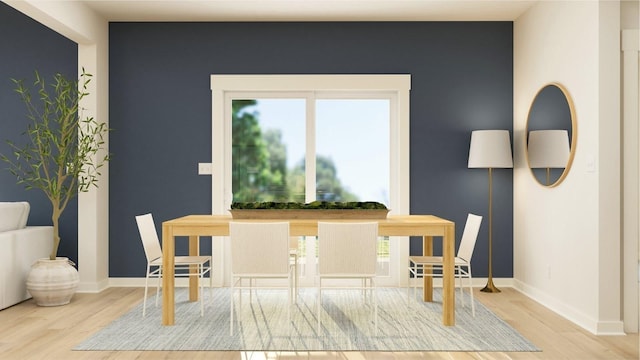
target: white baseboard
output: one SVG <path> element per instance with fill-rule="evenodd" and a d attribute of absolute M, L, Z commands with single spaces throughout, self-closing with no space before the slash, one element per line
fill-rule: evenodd
<path fill-rule="evenodd" d="M 493 283 L 497 288 L 504 287 L 513 287 L 513 278 L 493 278 Z M 475 288 L 483 288 L 487 284 L 488 278 L 477 278 L 473 277 L 472 280 L 472 286 Z M 410 286 L 414 286 L 414 282 L 418 286 L 422 286 L 422 279 L 411 278 L 409 281 Z M 442 278 L 433 278 L 433 287 L 442 287 Z M 463 279 L 463 286 L 468 288 L 468 283 L 466 279 Z M 454 283 L 458 286 L 458 280 Z"/>
<path fill-rule="evenodd" d="M 595 335 L 625 335 L 622 321 L 600 321 L 561 301 L 536 288 L 514 279 L 514 288 L 526 296 L 539 303 L 559 315 L 590 332 Z"/>
<path fill-rule="evenodd" d="M 109 287 L 144 287 L 145 283 L 145 278 L 109 278 L 108 283 Z M 513 287 L 513 278 L 495 278 L 493 279 L 495 287 Z M 481 288 L 485 286 L 487 282 L 487 278 L 473 278 L 473 288 L 477 287 Z M 188 279 L 184 278 L 176 278 L 176 287 L 188 287 Z M 442 279 L 434 278 L 434 287 L 442 287 Z M 149 279 L 149 286 L 155 287 L 158 279 Z M 418 281 L 417 286 L 421 286 L 422 280 L 420 279 L 410 279 L 412 287 L 414 281 Z M 462 284 L 466 286 L 466 281 Z"/>
<path fill-rule="evenodd" d="M 80 293 L 98 293 L 106 289 L 110 286 L 110 279 L 105 279 L 98 282 L 83 283 L 81 282 L 78 286 L 77 292 Z M 144 287 L 144 282 L 143 285 Z"/>
<path fill-rule="evenodd" d="M 109 278 L 109 287 L 139 287 L 144 288 L 145 284 L 145 278 Z M 175 287 L 189 287 L 189 279 L 185 278 L 175 278 Z M 151 288 L 156 286 L 158 282 L 158 278 L 150 278 L 149 281 L 149 287 Z"/>

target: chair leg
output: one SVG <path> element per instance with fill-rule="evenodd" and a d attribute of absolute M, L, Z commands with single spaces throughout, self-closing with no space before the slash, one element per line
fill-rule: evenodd
<path fill-rule="evenodd" d="M 294 257 L 294 262 L 290 267 L 289 269 L 290 273 L 289 283 L 290 291 L 290 298 L 291 296 L 293 303 L 297 302 L 298 290 L 298 273 L 297 262 L 297 258 L 294 254 L 293 259 Z"/>
<path fill-rule="evenodd" d="M 410 305 L 410 295 L 411 281 L 411 277 L 412 273 L 411 270 L 409 270 L 410 272 L 407 285 L 407 295 L 406 293 L 407 301 L 407 306 L 409 309 Z"/>
<path fill-rule="evenodd" d="M 412 281 L 412 276 L 410 275 L 413 275 L 414 280 L 415 278 L 415 274 L 414 274 L 412 262 L 410 260 L 409 269 L 408 267 L 409 272 L 409 276 L 407 286 L 407 307 L 410 307 L 410 293 L 412 285 L 411 283 Z"/>
<path fill-rule="evenodd" d="M 419 265 L 417 263 L 415 269 L 416 273 L 417 279 L 421 279 L 416 282 L 414 282 L 413 293 L 413 298 L 415 301 L 417 294 L 417 288 L 420 283 L 420 281 L 424 282 L 425 273 L 425 269 L 423 265 Z M 419 275 L 417 274 L 420 269 L 421 273 Z"/>
<path fill-rule="evenodd" d="M 293 274 L 293 290 L 294 288 L 293 298 L 294 302 L 297 302 L 298 292 L 299 275 L 298 274 L 298 255 L 294 253 L 293 257 L 294 261 L 293 268 L 294 273 Z"/>
<path fill-rule="evenodd" d="M 296 264 L 294 270 L 294 302 L 297 302 L 297 300 L 299 293 L 299 272 L 297 262 L 297 257 L 296 259 Z"/>
<path fill-rule="evenodd" d="M 210 263 L 208 272 L 209 274 L 209 282 L 210 296 L 210 300 L 213 304 L 213 277 L 211 263 Z"/>
<path fill-rule="evenodd" d="M 475 306 L 474 302 L 473 285 L 472 279 L 470 265 L 468 268 L 468 273 L 469 285 L 470 297 L 472 312 L 472 316 L 475 317 Z"/>
<path fill-rule="evenodd" d="M 459 284 L 460 292 L 461 305 L 464 306 L 463 286 L 463 281 L 462 277 L 463 275 L 462 270 L 458 267 L 456 267 L 455 271 L 455 275 L 458 279 Z"/>
<path fill-rule="evenodd" d="M 204 307 L 203 288 L 203 279 L 204 281 L 203 274 L 204 268 L 202 264 L 198 267 L 200 267 L 199 274 L 200 280 L 199 278 L 200 296 L 200 306 L 201 318 L 204 314 Z"/>
<path fill-rule="evenodd" d="M 290 274 L 289 283 L 289 294 L 290 304 L 297 301 L 296 296 L 297 288 L 295 276 L 295 267 L 291 270 L 291 269 L 289 270 L 294 272 L 293 274 Z"/>
<path fill-rule="evenodd" d="M 235 280 L 232 275 L 231 281 L 230 292 L 230 336 L 233 336 L 233 332 L 234 314 L 234 284 Z"/>
<path fill-rule="evenodd" d="M 320 336 L 321 332 L 321 323 L 320 319 L 321 311 L 321 283 L 321 278 L 318 279 L 317 300 L 317 336 Z"/>
<path fill-rule="evenodd" d="M 374 282 L 374 278 L 370 278 L 370 283 L 372 292 L 374 311 L 374 333 L 376 337 L 378 334 L 378 314 L 377 293 L 377 286 Z"/>
<path fill-rule="evenodd" d="M 290 272 L 289 274 L 289 286 L 288 291 L 289 295 L 288 304 L 287 323 L 289 334 L 291 330 L 291 311 L 293 296 L 292 286 L 294 281 L 294 279 L 291 273 Z M 291 272 L 291 268 L 290 271 Z"/>
<path fill-rule="evenodd" d="M 243 284 L 242 286 L 243 279 L 241 276 L 238 283 L 239 285 L 239 307 L 240 309 L 242 306 Z M 249 287 L 250 298 L 251 300 L 251 287 Z M 250 284 L 251 286 L 251 281 L 249 278 Z M 251 301 L 250 302 L 251 304 Z"/>
<path fill-rule="evenodd" d="M 161 266 L 158 270 L 158 279 L 156 289 L 156 295 L 155 304 L 156 308 L 158 306 L 159 294 L 161 286 L 161 281 L 163 274 L 162 275 L 162 270 Z"/>
<path fill-rule="evenodd" d="M 414 263 L 412 263 L 412 272 L 414 276 L 414 282 L 412 287 L 413 292 L 412 297 L 414 300 L 416 296 L 417 281 L 423 277 L 419 275 L 418 274 L 418 264 Z M 409 286 L 411 287 L 410 283 Z M 409 293 L 409 288 L 408 291 Z"/>
<path fill-rule="evenodd" d="M 149 271 L 149 267 L 147 267 L 147 273 L 145 279 L 145 287 L 143 303 L 143 318 L 146 314 L 146 303 L 148 292 L 148 287 Z M 157 288 L 156 291 L 158 291 Z"/>

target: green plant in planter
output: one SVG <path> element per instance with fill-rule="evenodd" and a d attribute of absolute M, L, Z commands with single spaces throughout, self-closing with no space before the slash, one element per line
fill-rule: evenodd
<path fill-rule="evenodd" d="M 336 210 L 351 209 L 387 210 L 387 207 L 382 203 L 370 201 L 364 202 L 337 202 L 315 201 L 310 203 L 284 202 L 235 202 L 231 204 L 231 209 L 293 209 L 334 209 Z"/>
<path fill-rule="evenodd" d="M 100 175 L 99 169 L 109 160 L 109 155 L 105 151 L 105 140 L 109 131 L 106 123 L 82 115 L 81 100 L 89 94 L 87 90 L 92 76 L 83 70 L 79 80 L 70 80 L 58 73 L 53 76 L 53 81 L 50 85 L 36 72 L 33 86 L 37 93 L 37 97 L 33 99 L 30 88 L 25 85 L 23 80 L 12 79 L 16 86 L 15 90 L 25 104 L 30 122 L 24 134 L 27 139 L 23 144 L 7 140 L 12 152 L 12 158 L 0 153 L 0 159 L 8 164 L 7 170 L 17 177 L 17 184 L 23 184 L 26 189 L 40 189 L 51 202 L 54 239 L 50 259 L 55 261 L 60 241 L 59 228 L 59 219 L 71 199 L 79 192 L 88 192 L 91 186 L 96 186 Z"/>

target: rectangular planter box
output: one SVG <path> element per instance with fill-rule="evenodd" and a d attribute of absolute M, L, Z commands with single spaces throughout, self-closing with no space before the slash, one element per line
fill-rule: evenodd
<path fill-rule="evenodd" d="M 229 211 L 234 219 L 386 219 L 389 209 L 234 209 Z"/>

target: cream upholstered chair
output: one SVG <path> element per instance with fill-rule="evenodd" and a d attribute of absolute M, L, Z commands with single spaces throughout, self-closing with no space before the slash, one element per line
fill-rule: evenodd
<path fill-rule="evenodd" d="M 362 279 L 362 288 L 366 298 L 368 289 L 373 304 L 375 328 L 377 332 L 377 301 L 375 291 L 376 286 L 375 282 L 377 261 L 378 222 L 318 222 L 318 263 L 317 300 L 317 326 L 318 336 L 320 336 L 322 299 L 321 293 L 323 288 L 322 281 L 326 279 Z M 347 287 L 351 289 L 359 287 Z"/>
<path fill-rule="evenodd" d="M 152 215 L 151 213 L 147 214 L 136 216 L 136 220 L 139 232 L 147 260 L 147 268 L 145 282 L 145 289 L 143 307 L 143 317 L 146 313 L 146 302 L 148 291 L 148 280 L 152 277 L 158 278 L 158 284 L 156 288 L 156 298 L 155 302 L 157 307 L 160 284 L 160 280 L 162 277 L 162 251 Z M 174 259 L 175 276 L 180 277 L 198 276 L 200 279 L 200 297 L 201 317 L 204 312 L 204 303 L 202 298 L 203 292 L 203 279 L 205 274 L 209 273 L 210 279 L 210 290 L 212 291 L 211 256 L 176 256 Z M 190 269 L 197 269 L 197 272 L 190 273 Z"/>
<path fill-rule="evenodd" d="M 250 293 L 254 289 L 259 287 L 253 285 L 255 279 L 288 279 L 288 323 L 290 323 L 292 301 L 295 297 L 294 287 L 296 264 L 297 257 L 292 255 L 290 251 L 289 222 L 237 222 L 231 221 L 229 225 L 231 248 L 231 286 L 230 309 L 230 334 L 233 335 L 234 315 L 234 296 L 235 290 L 240 290 L 239 299 L 240 308 L 242 304 L 242 289 L 249 289 Z M 243 285 L 243 280 L 248 280 L 248 285 Z"/>
<path fill-rule="evenodd" d="M 473 295 L 471 268 L 471 261 L 482 219 L 482 216 L 472 214 L 468 214 L 467 219 L 458 251 L 455 258 L 454 269 L 454 276 L 459 279 L 460 284 L 461 300 L 463 299 L 463 293 L 462 278 L 466 277 L 468 280 L 472 311 L 473 316 L 475 316 L 475 309 Z M 441 256 L 409 256 L 409 272 L 416 278 L 422 278 L 426 276 L 438 277 L 442 277 L 443 259 Z M 415 281 L 414 283 L 414 298 L 415 296 Z"/>

